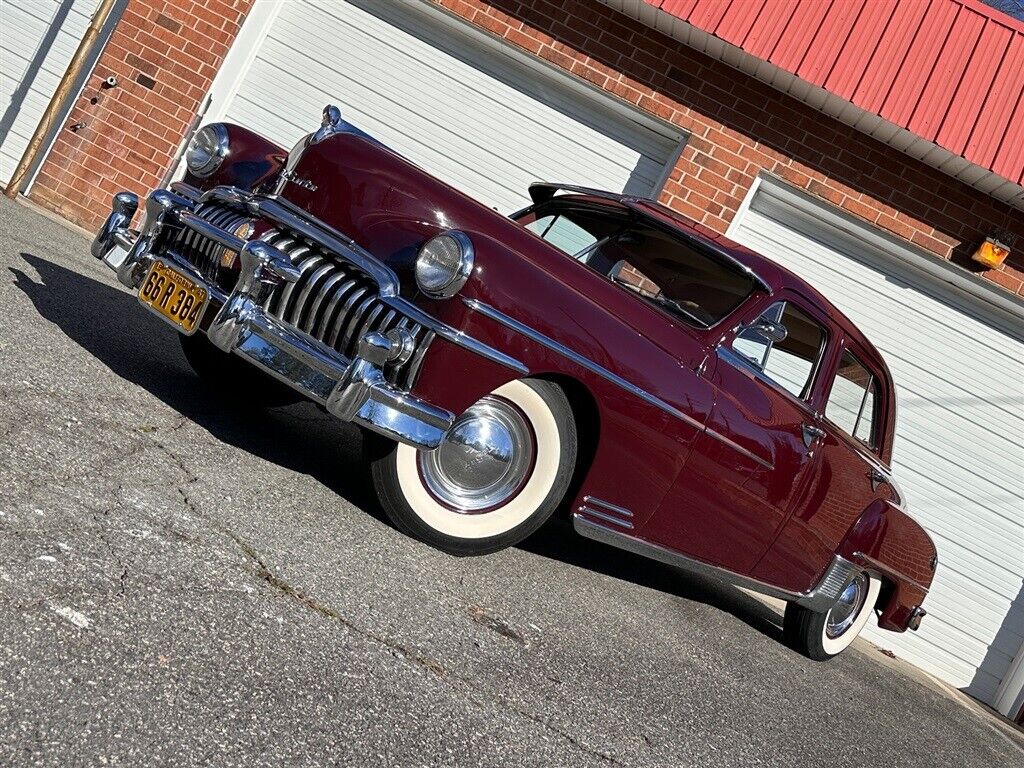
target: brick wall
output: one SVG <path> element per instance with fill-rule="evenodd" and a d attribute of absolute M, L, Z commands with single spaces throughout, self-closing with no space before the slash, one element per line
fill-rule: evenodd
<path fill-rule="evenodd" d="M 129 190 L 143 195 L 159 183 L 166 172 L 253 0 L 130 0 L 83 91 L 74 106 L 66 125 L 86 124 L 76 132 L 63 127 L 32 188 L 30 197 L 84 227 L 94 230 L 109 212 L 109 197 L 120 190 Z M 108 90 L 100 86 L 111 74 L 117 78 L 119 86 Z"/>
<path fill-rule="evenodd" d="M 758 82 L 592 0 L 432 0 L 515 45 L 541 57 L 692 133 L 661 199 L 666 204 L 716 230 L 724 232 L 757 173 L 767 171 L 941 257 L 978 272 L 969 256 L 983 237 L 1004 229 L 1019 237 L 1009 262 L 1002 269 L 983 271 L 986 278 L 1024 296 L 1024 215 Z M 253 0 L 132 0 L 67 123 L 87 123 L 79 133 L 63 129 L 32 191 L 33 198 L 80 224 L 93 229 L 106 213 L 110 195 L 124 188 L 144 194 L 160 181 Z M 114 73 L 122 86 L 102 92 L 100 82 Z"/>
<path fill-rule="evenodd" d="M 514 44 L 693 134 L 662 195 L 662 202 L 720 232 L 725 231 L 757 173 L 765 170 L 800 188 L 945 259 L 950 259 L 1020 295 L 1024 295 L 1024 213 L 998 202 L 940 172 L 815 111 L 792 98 L 596 2 L 567 0 L 432 0 Z M 979 270 L 970 257 L 980 240 L 998 230 L 1008 230 L 1018 238 L 1008 263 L 998 270 Z"/>

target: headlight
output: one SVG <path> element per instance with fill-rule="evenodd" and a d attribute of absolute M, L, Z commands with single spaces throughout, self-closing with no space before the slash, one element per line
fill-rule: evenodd
<path fill-rule="evenodd" d="M 189 170 L 192 174 L 201 178 L 209 176 L 219 168 L 229 151 L 229 138 L 227 128 L 222 124 L 216 123 L 204 127 L 197 132 L 192 140 L 186 153 L 186 163 Z"/>
<path fill-rule="evenodd" d="M 452 230 L 436 236 L 423 245 L 416 260 L 415 269 L 416 281 L 421 291 L 434 298 L 450 298 L 462 288 L 473 269 L 474 251 L 469 237 L 463 232 Z"/>

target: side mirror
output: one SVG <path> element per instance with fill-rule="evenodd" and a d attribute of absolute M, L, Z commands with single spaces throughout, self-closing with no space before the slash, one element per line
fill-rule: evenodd
<path fill-rule="evenodd" d="M 761 317 L 746 327 L 744 330 L 756 333 L 772 343 L 779 343 L 785 340 L 788 336 L 788 332 L 785 326 L 780 322 Z"/>

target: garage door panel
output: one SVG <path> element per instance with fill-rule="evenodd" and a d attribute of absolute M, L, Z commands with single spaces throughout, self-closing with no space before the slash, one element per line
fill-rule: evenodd
<path fill-rule="evenodd" d="M 475 146 L 474 138 L 488 139 L 493 138 L 510 142 L 517 140 L 519 136 L 509 127 L 514 124 L 533 123 L 535 128 L 561 130 L 566 140 L 561 145 L 579 160 L 592 161 L 597 158 L 591 143 L 596 134 L 585 127 L 573 124 L 568 118 L 555 122 L 556 115 L 530 115 L 533 110 L 517 108 L 516 102 L 487 96 L 470 87 L 448 80 L 445 86 L 448 96 L 462 107 L 459 111 L 441 110 L 431 95 L 442 73 L 432 70 L 421 70 L 414 61 L 399 61 L 408 91 L 400 104 L 395 104 L 394 109 L 403 111 L 410 125 L 433 126 L 451 133 L 460 143 Z M 353 54 L 352 65 L 347 68 L 346 75 L 354 84 L 362 88 L 361 97 L 350 99 L 355 110 L 359 105 L 387 95 L 372 86 L 379 74 L 379 67 L 373 65 L 380 55 L 380 51 L 360 50 L 357 38 L 339 41 Z M 270 38 L 265 46 L 266 56 L 260 60 L 263 67 L 275 68 L 267 62 L 287 56 L 301 56 L 308 66 L 302 69 L 304 75 L 312 75 L 314 80 L 326 80 L 330 72 L 321 72 L 318 79 L 316 70 L 321 60 L 312 50 L 297 51 L 276 38 Z M 627 168 L 634 164 L 635 154 L 624 148 L 604 156 L 609 160 Z M 536 156 L 551 163 L 558 159 L 545 144 L 535 148 Z M 346 94 L 330 94 L 321 90 L 314 95 L 347 100 Z M 511 164 L 513 159 L 495 155 L 492 160 Z M 289 84 L 301 78 L 292 75 Z M 490 153 L 484 152 L 481 157 L 486 159 Z M 265 70 L 255 74 L 266 76 Z"/>
<path fill-rule="evenodd" d="M 323 104 L 330 102 L 342 102 L 346 117 L 413 161 L 462 189 L 486 188 L 490 195 L 521 201 L 528 184 L 536 175 L 524 175 L 522 169 L 504 157 L 459 136 L 449 135 L 441 142 L 436 136 L 458 129 L 453 123 L 450 127 L 429 118 L 426 106 L 422 116 L 409 107 L 416 101 L 409 99 L 383 110 L 366 111 L 362 105 L 371 104 L 380 99 L 382 94 L 358 82 L 347 85 L 344 93 L 334 93 L 314 87 L 308 81 L 283 72 L 271 62 L 259 59 L 251 71 L 264 87 L 293 95 L 295 102 L 310 104 L 309 110 L 295 111 L 291 117 L 265 123 L 268 137 L 287 146 L 309 130 Z M 239 94 L 239 101 L 245 100 L 250 104 L 248 113 L 229 112 L 228 119 L 240 122 L 259 119 L 263 108 L 261 100 L 250 101 L 244 92 Z M 606 176 L 615 177 L 616 169 L 620 176 L 628 178 L 629 170 L 618 164 L 605 162 Z M 548 168 L 553 164 L 552 160 L 541 157 L 536 161 Z M 280 56 L 288 55 L 282 46 Z M 508 180 L 519 180 L 517 185 Z M 495 141 L 493 135 L 486 138 Z"/>
<path fill-rule="evenodd" d="M 354 13 L 336 0 L 320 0 L 317 5 L 334 18 L 359 33 L 357 39 L 373 38 L 415 59 L 421 67 L 435 70 L 430 84 L 441 83 L 447 89 L 453 82 L 472 83 L 482 94 L 499 94 L 501 103 L 516 104 L 516 110 L 535 117 L 540 127 L 562 119 L 561 128 L 600 127 L 600 135 L 610 136 L 620 143 L 649 156 L 659 155 L 664 145 L 664 134 L 646 125 L 607 120 L 607 111 L 601 107 L 601 101 L 572 98 L 567 100 L 558 80 L 542 76 L 543 70 L 552 68 L 539 61 L 530 66 L 515 60 L 509 45 L 495 49 L 495 55 L 481 56 L 483 37 L 460 34 L 468 28 L 463 24 L 447 26 L 432 23 L 421 13 L 423 4 L 414 2 L 382 3 L 377 0 L 355 0 L 350 3 L 372 13 Z M 402 28 L 414 38 L 404 37 L 397 44 L 391 26 Z M 519 98 L 523 94 L 544 95 L 540 100 Z M 448 55 L 439 61 L 435 49 L 441 49 Z"/>
<path fill-rule="evenodd" d="M 960 474 L 971 483 L 972 497 L 978 490 L 982 496 L 989 498 L 1005 494 L 1018 499 L 1024 492 L 1024 484 L 1018 476 L 1010 474 L 994 475 L 983 454 L 971 454 L 955 456 L 944 455 L 943 452 L 951 443 L 968 439 L 985 439 L 986 451 L 1007 451 L 1012 453 L 1016 448 L 1012 438 L 986 431 L 974 422 L 940 418 L 943 411 L 938 407 L 910 407 L 898 411 L 897 419 L 909 422 L 899 435 L 901 442 L 923 450 L 944 466 Z M 994 424 L 993 429 L 1001 428 L 998 424 Z M 922 424 L 915 422 L 919 418 Z"/>
<path fill-rule="evenodd" d="M 402 69 L 405 88 L 401 102 L 389 105 L 388 110 L 367 112 L 361 107 L 389 97 L 375 82 L 379 77 L 379 67 L 373 66 L 383 53 L 358 47 L 356 38 L 339 41 L 352 55 L 346 70 L 348 93 L 336 93 L 307 87 L 297 75 L 287 75 L 276 85 L 286 92 L 296 88 L 306 91 L 300 100 L 313 102 L 344 101 L 345 112 L 384 140 L 395 142 L 412 139 L 414 144 L 430 154 L 442 153 L 448 161 L 447 166 L 466 170 L 488 166 L 495 178 L 521 176 L 520 158 L 493 153 L 493 146 L 514 144 L 520 140 L 524 122 L 536 122 L 536 127 L 559 132 L 563 137 L 556 150 L 551 144 L 539 144 L 531 148 L 531 160 L 544 168 L 569 160 L 583 167 L 593 164 L 615 165 L 627 176 L 636 163 L 637 153 L 613 145 L 601 155 L 592 148 L 599 138 L 597 133 L 548 109 L 546 125 L 539 116 L 535 119 L 508 94 L 508 99 L 483 98 L 476 91 L 456 82 L 446 81 L 445 89 L 449 102 L 460 105 L 458 110 L 440 109 L 432 96 L 441 73 L 421 70 L 414 60 L 400 60 L 394 64 Z M 276 74 L 285 74 L 271 62 L 301 55 L 304 66 L 296 70 L 314 82 L 326 82 L 333 74 L 322 64 L 324 57 L 309 49 L 301 53 L 274 36 L 264 45 L 265 55 L 258 59 L 253 76 L 274 84 Z M 401 149 L 412 159 L 426 165 L 432 160 L 407 146 Z M 431 136 L 448 135 L 444 143 L 415 141 L 418 135 Z M 297 130 L 302 131 L 301 119 L 311 117 L 297 114 Z M 509 129 L 514 125 L 519 126 L 519 133 Z M 521 196 L 523 187 L 513 191 Z"/>
<path fill-rule="evenodd" d="M 422 167 L 487 204 L 508 212 L 528 203 L 527 186 L 537 179 L 551 179 L 649 195 L 678 146 L 678 132 L 655 131 L 645 119 L 625 114 L 604 96 L 588 95 L 545 67 L 528 65 L 507 54 L 493 41 L 470 37 L 464 25 L 426 13 L 426 3 L 294 2 L 283 5 L 224 113 L 229 120 L 251 124 L 286 147 L 308 131 L 325 103 L 340 103 L 346 117 Z"/>
<path fill-rule="evenodd" d="M 9 181 L 72 58 L 87 27 L 98 0 L 35 0 L 31 2 L 0 1 L 0 20 L 3 30 L 0 52 L 0 100 L 3 123 L 0 127 L 0 184 Z"/>
<path fill-rule="evenodd" d="M 979 301 L 908 267 L 914 255 L 879 252 L 866 232 L 860 236 L 848 218 L 832 217 L 824 204 L 801 199 L 765 181 L 747 210 L 740 215 L 730 232 L 735 239 L 765 254 L 804 277 L 849 316 L 883 353 L 897 386 L 898 416 L 893 464 L 896 477 L 909 499 L 911 514 L 931 532 L 939 550 L 940 566 L 926 606 L 930 614 L 918 633 L 892 634 L 870 627 L 866 636 L 989 702 L 1024 637 L 1024 610 L 1020 597 L 1024 568 L 1024 471 L 1024 326 L 1010 334 L 1005 318 L 994 319 Z"/>
<path fill-rule="evenodd" d="M 975 343 L 979 349 L 994 353 L 1000 357 L 1006 354 L 1006 346 L 1001 337 L 1005 335 L 968 312 L 958 314 L 954 323 L 944 308 L 945 301 L 925 300 L 908 280 L 896 277 L 883 269 L 864 263 L 843 259 L 827 265 L 827 271 L 843 279 L 832 288 L 850 295 L 849 306 L 845 311 L 849 314 L 864 306 L 868 311 L 863 313 L 867 323 L 878 317 L 874 312 L 880 307 L 891 311 L 895 306 L 907 310 L 906 321 L 927 329 L 926 338 L 934 337 L 933 330 L 943 330 Z M 818 240 L 784 230 L 751 231 L 751 241 L 765 243 L 767 249 L 778 247 L 787 249 L 787 265 L 796 270 L 803 264 L 813 266 L 819 264 L 814 255 L 822 248 L 832 249 Z M 760 211 L 750 211 L 743 227 L 756 226 L 759 217 L 772 221 L 771 216 Z"/>

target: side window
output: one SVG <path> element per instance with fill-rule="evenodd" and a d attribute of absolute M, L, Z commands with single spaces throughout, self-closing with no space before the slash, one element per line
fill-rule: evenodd
<path fill-rule="evenodd" d="M 571 255 L 579 253 L 597 242 L 598 238 L 566 216 L 555 214 L 541 217 L 524 226 L 559 249 Z"/>
<path fill-rule="evenodd" d="M 772 380 L 797 397 L 806 398 L 814 371 L 824 351 L 826 336 L 825 330 L 815 321 L 790 302 L 778 302 L 767 309 L 760 318 L 785 329 L 785 339 L 773 340 L 755 328 L 748 328 L 740 333 L 733 343 L 733 349 Z"/>
<path fill-rule="evenodd" d="M 825 412 L 826 418 L 842 430 L 872 448 L 877 446 L 875 425 L 878 406 L 878 379 L 848 350 L 843 353 Z"/>

